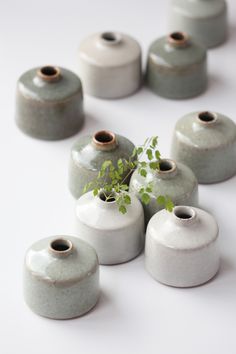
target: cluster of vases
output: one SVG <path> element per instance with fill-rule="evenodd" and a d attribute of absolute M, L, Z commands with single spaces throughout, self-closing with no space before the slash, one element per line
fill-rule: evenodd
<path fill-rule="evenodd" d="M 149 170 L 144 178 L 135 170 L 129 182 L 131 203 L 124 215 L 119 212 L 115 199 L 106 200 L 102 189 L 95 198 L 92 191 L 83 194 L 83 188 L 89 182 L 95 179 L 104 161 L 111 160 L 115 165 L 119 159 L 127 158 L 133 153 L 134 145 L 127 138 L 105 130 L 97 132 L 92 136 L 83 136 L 72 146 L 69 169 L 69 188 L 76 201 L 76 237 L 60 236 L 45 238 L 32 245 L 26 253 L 24 272 L 24 294 L 26 302 L 33 311 L 48 318 L 65 319 L 76 317 L 88 312 L 97 302 L 99 295 L 99 264 L 108 265 L 126 262 L 138 256 L 145 247 L 145 260 L 146 268 L 153 278 L 165 284 L 178 287 L 188 287 L 203 284 L 213 277 L 219 269 L 218 226 L 213 216 L 198 207 L 198 183 L 216 183 L 227 179 L 236 174 L 236 125 L 230 118 L 218 113 L 205 111 L 188 114 L 177 121 L 172 140 L 171 159 L 162 159 L 157 170 Z M 79 77 L 70 71 L 59 67 L 49 66 L 29 70 L 20 77 L 17 87 L 16 110 L 16 122 L 20 129 L 29 135 L 40 139 L 53 140 L 66 138 L 78 132 L 84 122 L 83 103 L 83 92 L 103 98 L 120 98 L 134 93 L 142 84 L 141 51 L 139 44 L 131 37 L 121 33 L 107 32 L 93 35 L 82 42 L 79 51 Z M 206 87 L 206 45 L 210 47 L 220 44 L 226 37 L 226 8 L 224 0 L 200 0 L 190 1 L 174 0 L 172 8 L 171 27 L 183 30 L 158 39 L 150 46 L 145 77 L 148 86 L 157 94 L 165 97 L 182 99 L 200 94 Z M 158 195 L 168 195 L 176 206 L 171 214 L 155 202 Z M 152 182 L 151 202 L 147 205 L 141 202 L 139 194 L 140 187 L 145 187 Z"/>

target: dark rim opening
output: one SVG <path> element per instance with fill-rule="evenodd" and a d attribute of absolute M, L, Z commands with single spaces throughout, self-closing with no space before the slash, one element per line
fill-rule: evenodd
<path fill-rule="evenodd" d="M 107 198 L 107 195 L 103 192 L 102 191 L 99 195 L 99 197 L 102 201 L 107 202 L 115 202 L 115 198 L 114 193 L 110 193 L 109 196 L 108 200 Z"/>
<path fill-rule="evenodd" d="M 61 239 L 57 239 L 53 241 L 52 241 L 50 245 L 51 249 L 56 252 L 66 252 L 72 249 L 72 243 L 68 240 Z"/>
<path fill-rule="evenodd" d="M 40 69 L 40 73 L 44 76 L 49 77 L 53 77 L 58 76 L 59 72 L 59 69 L 53 66 L 45 66 Z"/>
<path fill-rule="evenodd" d="M 186 207 L 175 207 L 174 210 L 174 215 L 179 219 L 185 220 L 190 219 L 192 219 L 194 217 L 194 213 L 193 209 Z"/>
<path fill-rule="evenodd" d="M 113 42 L 117 41 L 117 37 L 115 33 L 111 32 L 106 32 L 101 35 L 103 40 L 111 42 Z"/>
<path fill-rule="evenodd" d="M 99 143 L 100 144 L 106 144 L 111 143 L 115 141 L 115 137 L 114 133 L 107 131 L 103 130 L 105 131 L 100 131 L 96 133 L 95 132 L 94 138 L 95 142 Z"/>
<path fill-rule="evenodd" d="M 159 164 L 159 167 L 160 171 L 165 172 L 173 170 L 175 167 L 174 161 L 173 163 L 171 160 L 161 160 Z"/>
<path fill-rule="evenodd" d="M 199 113 L 198 117 L 200 121 L 204 122 L 202 123 L 207 123 L 212 122 L 216 120 L 216 116 L 212 113 L 208 111 L 203 112 Z"/>
<path fill-rule="evenodd" d="M 183 32 L 175 32 L 171 33 L 168 37 L 168 39 L 169 43 L 170 43 L 177 46 L 185 46 L 187 44 L 188 40 L 188 36 Z"/>
<path fill-rule="evenodd" d="M 180 32 L 174 32 L 170 34 L 170 38 L 174 40 L 175 41 L 181 41 L 185 40 L 186 37 L 185 37 L 184 33 Z"/>

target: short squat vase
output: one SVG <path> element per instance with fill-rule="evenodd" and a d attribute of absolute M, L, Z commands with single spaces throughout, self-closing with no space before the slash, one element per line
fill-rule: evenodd
<path fill-rule="evenodd" d="M 16 103 L 16 122 L 19 128 L 25 133 L 36 138 L 46 140 L 58 140 L 66 138 L 75 134 L 79 131 L 84 121 L 83 106 L 83 95 L 81 81 L 74 73 L 66 69 L 52 66 L 43 66 L 45 67 L 31 69 L 23 74 L 19 79 L 17 84 Z"/>
<path fill-rule="evenodd" d="M 77 200 L 83 193 L 84 186 L 88 183 L 97 178 L 98 172 L 99 172 L 104 161 L 111 160 L 115 165 L 120 158 L 129 158 L 134 148 L 133 143 L 123 136 L 115 134 L 109 131 L 100 131 L 91 136 L 82 136 L 72 147 L 69 168 L 69 187 L 72 194 Z M 127 175 L 127 171 L 123 176 Z M 129 180 L 125 181 L 129 183 Z"/>
<path fill-rule="evenodd" d="M 76 231 L 78 236 L 92 245 L 97 252 L 100 264 L 108 265 L 126 262 L 138 256 L 144 247 L 144 217 L 142 205 L 134 195 L 130 195 L 131 199 L 131 204 L 127 206 L 127 212 L 123 215 L 119 210 L 117 204 L 113 196 L 110 196 L 108 201 L 102 191 L 98 196 L 94 197 L 93 192 L 88 192 L 78 199 L 76 207 Z"/>
<path fill-rule="evenodd" d="M 136 170 L 131 177 L 130 186 L 130 191 L 135 193 L 139 198 L 139 192 L 142 187 L 147 187 L 150 182 L 153 189 L 151 195 L 151 202 L 147 205 L 143 204 L 145 215 L 145 221 L 148 222 L 155 213 L 163 208 L 156 200 L 158 196 L 162 195 L 170 197 L 175 205 L 183 205 L 181 204 L 196 206 L 198 205 L 198 185 L 197 180 L 190 168 L 181 163 L 177 163 L 173 160 L 167 159 L 162 159 L 159 166 L 159 170 L 153 170 L 149 169 L 146 177 L 141 176 Z"/>
<path fill-rule="evenodd" d="M 218 226 L 214 218 L 208 213 L 203 210 L 197 208 L 182 206 L 176 206 L 172 214 L 164 210 L 160 211 L 153 216 L 148 225 L 146 236 L 145 255 L 145 261 L 146 269 L 154 279 L 164 284 L 176 287 L 190 287 L 199 285 L 204 283 L 211 279 L 217 272 L 219 268 L 218 231 Z"/>
<path fill-rule="evenodd" d="M 206 67 L 207 59 L 206 50 L 202 46 L 195 42 L 193 38 L 182 32 L 174 32 L 169 35 L 158 39 L 151 44 L 148 55 L 146 74 L 146 78 L 147 84 L 154 93 L 163 97 L 173 99 L 183 99 L 196 96 L 202 93 L 206 89 L 207 83 L 207 72 Z"/>
<path fill-rule="evenodd" d="M 140 46 L 136 40 L 126 34 L 114 32 L 106 32 L 102 33 L 97 33 L 90 36 L 82 41 L 79 48 L 78 59 L 78 72 L 82 80 L 85 93 L 94 96 L 105 99 L 111 99 L 124 97 L 132 94 L 139 89 L 142 80 L 141 67 L 141 50 Z"/>
<path fill-rule="evenodd" d="M 219 113 L 205 111 L 190 113 L 180 118 L 176 125 L 173 137 L 171 155 L 174 159 L 187 165 L 192 169 L 196 176 L 199 183 L 216 183 L 228 179 L 236 174 L 236 125 L 231 119 Z"/>
<path fill-rule="evenodd" d="M 219 45 L 225 41 L 227 34 L 227 5 L 225 0 L 172 0 L 169 19 L 169 28 L 171 31 L 180 30 L 188 33 L 206 47 L 211 48 Z"/>
<path fill-rule="evenodd" d="M 99 297 L 99 267 L 96 253 L 92 247 L 83 241 L 75 237 L 67 236 L 57 236 L 43 239 L 32 245 L 28 250 L 26 254 L 24 268 L 24 293 L 25 301 L 32 311 L 42 316 L 53 319 L 68 319 L 80 316 L 84 314 L 94 307 Z"/>

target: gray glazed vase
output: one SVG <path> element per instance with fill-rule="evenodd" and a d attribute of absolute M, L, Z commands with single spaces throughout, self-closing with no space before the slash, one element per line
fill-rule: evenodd
<path fill-rule="evenodd" d="M 158 196 L 162 195 L 170 197 L 175 205 L 182 205 L 182 204 L 194 206 L 198 206 L 198 185 L 197 180 L 190 168 L 182 164 L 169 159 L 162 159 L 160 162 L 160 170 L 153 170 L 149 169 L 146 178 L 140 175 L 136 169 L 132 176 L 130 182 L 130 192 L 134 192 L 140 199 L 139 190 L 143 187 L 147 187 L 150 182 L 153 186 L 153 190 L 151 194 L 151 202 L 147 205 L 143 204 L 146 224 L 154 214 L 163 208 L 156 200 Z"/>
<path fill-rule="evenodd" d="M 223 43 L 227 36 L 227 5 L 225 0 L 172 0 L 169 19 L 169 27 L 170 31 L 180 30 L 188 33 L 199 41 L 204 46 L 209 48 L 217 46 Z"/>
<path fill-rule="evenodd" d="M 74 73 L 66 69 L 52 66 L 43 66 L 45 67 L 31 69 L 23 74 L 19 79 L 17 84 L 15 117 L 18 127 L 25 133 L 36 138 L 46 140 L 57 140 L 66 138 L 77 133 L 80 129 L 84 121 L 83 104 L 83 95 L 81 81 Z"/>
<path fill-rule="evenodd" d="M 142 79 L 141 60 L 141 48 L 138 42 L 131 37 L 123 33 L 113 32 L 105 32 L 101 33 L 96 33 L 84 39 L 80 44 L 78 55 L 78 73 L 82 80 L 85 93 L 94 96 L 105 99 L 112 99 L 124 97 L 132 94 L 138 90 L 141 84 Z"/>
<path fill-rule="evenodd" d="M 172 213 L 162 210 L 155 214 L 151 219 L 148 225 L 146 234 L 145 255 L 145 265 L 147 270 L 154 279 L 164 284 L 176 287 L 190 287 L 199 285 L 205 283 L 215 276 L 219 268 L 220 262 L 218 240 L 219 229 L 216 221 L 213 216 L 201 209 L 187 206 L 176 206 Z"/>
<path fill-rule="evenodd" d="M 156 40 L 151 44 L 148 55 L 146 74 L 146 78 L 147 84 L 156 94 L 166 98 L 175 99 L 183 99 L 196 96 L 202 93 L 206 89 L 207 83 L 207 57 L 206 50 L 193 39 L 183 32 L 174 32 L 167 36 L 163 37 Z"/>
<path fill-rule="evenodd" d="M 99 172 L 104 161 L 111 160 L 115 166 L 119 158 L 129 158 L 133 151 L 134 147 L 133 143 L 123 136 L 104 130 L 96 133 L 92 136 L 83 136 L 72 146 L 69 167 L 69 188 L 73 196 L 77 199 L 83 194 L 83 190 L 85 185 L 97 178 L 98 172 Z M 127 174 L 127 170 L 124 175 L 124 178 Z M 127 184 L 130 179 L 126 179 Z"/>
<path fill-rule="evenodd" d="M 236 174 L 236 125 L 232 120 L 220 113 L 206 111 L 204 112 L 194 112 L 186 115 L 179 119 L 176 125 L 172 141 L 171 156 L 176 160 L 189 166 L 195 174 L 199 183 L 216 183 L 228 179 Z"/>
<path fill-rule="evenodd" d="M 67 236 L 57 236 L 43 239 L 32 245 L 28 250 L 25 257 L 23 286 L 24 288 L 24 297 L 27 304 L 31 310 L 39 315 L 53 319 L 68 319 L 80 316 L 84 314 L 94 307 L 97 302 L 99 295 L 99 272 L 98 259 L 96 253 L 92 247 L 85 242 L 75 237 Z"/>

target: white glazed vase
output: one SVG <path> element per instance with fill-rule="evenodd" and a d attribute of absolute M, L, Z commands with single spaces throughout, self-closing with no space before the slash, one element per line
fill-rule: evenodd
<path fill-rule="evenodd" d="M 79 198 L 76 205 L 76 232 L 79 237 L 86 241 L 95 248 L 99 259 L 99 263 L 108 265 L 126 262 L 136 257 L 143 250 L 144 244 L 144 214 L 142 206 L 139 200 L 134 195 L 130 195 L 131 199 L 131 204 L 127 206 L 127 212 L 123 215 L 119 210 L 115 201 L 104 201 L 103 194 L 101 193 L 96 197 L 94 197 L 93 192 L 88 192 Z"/>
<path fill-rule="evenodd" d="M 164 284 L 177 287 L 187 287 L 196 286 L 205 283 L 215 275 L 219 268 L 218 233 L 218 226 L 213 216 L 201 209 L 185 206 L 176 206 L 172 213 L 162 210 L 155 214 L 151 219 L 148 225 L 146 234 L 145 257 L 145 263 L 147 271 L 151 274 L 153 278 Z"/>

